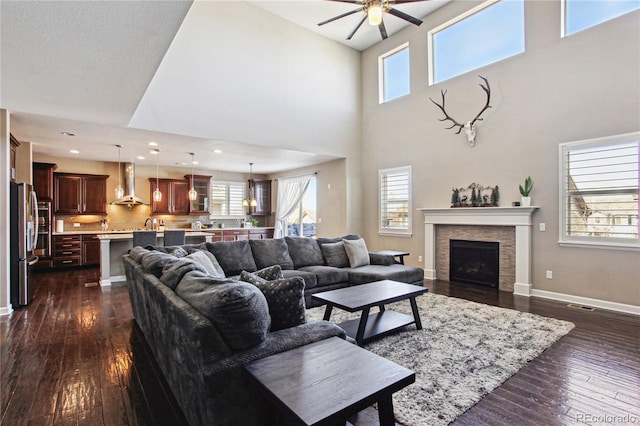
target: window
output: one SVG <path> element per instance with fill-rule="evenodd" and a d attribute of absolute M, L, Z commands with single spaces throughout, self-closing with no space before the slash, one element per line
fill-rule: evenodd
<path fill-rule="evenodd" d="M 640 132 L 578 142 L 560 144 L 561 183 L 560 198 L 561 216 L 560 244 L 569 244 L 640 248 L 638 236 L 639 224 L 638 220 L 639 152 Z"/>
<path fill-rule="evenodd" d="M 211 181 L 211 217 L 245 217 L 245 212 L 242 203 L 245 193 L 245 186 L 244 182 L 227 182 Z"/>
<path fill-rule="evenodd" d="M 573 0 L 564 0 L 562 3 L 562 37 L 566 36 L 594 26 L 632 11 L 640 8 L 640 2 L 637 0 L 601 0 L 595 1 Z"/>
<path fill-rule="evenodd" d="M 411 166 L 380 170 L 379 171 L 379 234 L 386 234 L 411 235 L 412 230 L 411 227 Z"/>
<path fill-rule="evenodd" d="M 298 204 L 292 214 L 289 215 L 286 220 L 287 226 L 286 236 L 299 236 L 312 237 L 316 235 L 316 218 L 317 214 L 316 203 L 316 178 L 312 177 L 302 199 Z"/>
<path fill-rule="evenodd" d="M 524 0 L 490 0 L 446 23 L 428 32 L 429 56 L 429 84 L 434 84 L 515 55 L 524 52 L 525 48 L 524 36 Z"/>
<path fill-rule="evenodd" d="M 409 47 L 407 42 L 397 48 L 379 57 L 379 87 L 380 85 L 379 102 L 382 103 L 387 102 L 410 93 Z"/>

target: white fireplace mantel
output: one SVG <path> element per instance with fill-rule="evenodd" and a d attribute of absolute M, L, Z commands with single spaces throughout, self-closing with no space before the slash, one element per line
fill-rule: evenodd
<path fill-rule="evenodd" d="M 532 215 L 540 207 L 534 206 L 530 207 L 487 207 L 453 208 L 420 208 L 424 215 L 425 233 L 425 279 L 436 280 L 436 225 L 506 226 L 515 227 L 516 241 L 515 247 L 516 251 L 516 265 L 514 289 L 514 294 L 530 296 L 532 284 L 531 263 L 531 249 Z"/>

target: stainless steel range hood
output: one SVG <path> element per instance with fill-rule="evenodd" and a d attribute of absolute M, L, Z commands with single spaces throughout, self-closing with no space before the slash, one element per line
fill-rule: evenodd
<path fill-rule="evenodd" d="M 121 170 L 119 170 L 120 176 L 123 177 L 124 184 L 125 196 L 112 202 L 112 204 L 122 205 L 126 205 L 130 208 L 137 205 L 144 204 L 149 204 L 149 203 L 135 196 L 135 163 L 126 162 L 121 164 Z"/>

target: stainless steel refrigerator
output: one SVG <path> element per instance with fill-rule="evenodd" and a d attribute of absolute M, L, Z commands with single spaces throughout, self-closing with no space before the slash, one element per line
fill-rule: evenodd
<path fill-rule="evenodd" d="M 38 261 L 38 257 L 34 254 L 38 238 L 38 206 L 36 194 L 31 185 L 24 183 L 12 183 L 10 187 L 10 246 L 11 302 L 14 307 L 27 304 L 32 300 L 33 290 L 29 283 L 29 276 L 33 265 Z"/>

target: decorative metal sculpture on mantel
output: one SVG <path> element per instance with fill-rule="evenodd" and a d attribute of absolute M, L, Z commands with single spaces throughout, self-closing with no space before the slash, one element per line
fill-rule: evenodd
<path fill-rule="evenodd" d="M 458 128 L 456 134 L 460 134 L 463 129 L 464 129 L 467 135 L 469 146 L 475 146 L 476 128 L 475 122 L 484 120 L 480 117 L 487 109 L 491 108 L 490 103 L 491 90 L 487 78 L 479 75 L 480 78 L 484 81 L 485 85 L 479 84 L 487 96 L 486 104 L 480 111 L 473 120 L 469 121 L 465 124 L 460 123 L 447 114 L 445 107 L 445 100 L 446 90 L 441 90 L 442 100 L 442 104 L 439 104 L 431 98 L 429 98 L 435 105 L 439 107 L 441 111 L 445 114 L 445 118 L 437 120 L 442 121 L 451 121 L 452 125 L 446 129 Z"/>
<path fill-rule="evenodd" d="M 500 195 L 498 186 L 490 187 L 491 186 L 484 187 L 481 185 L 474 182 L 466 188 L 452 188 L 451 207 L 453 208 L 466 207 L 497 207 L 498 205 Z"/>

